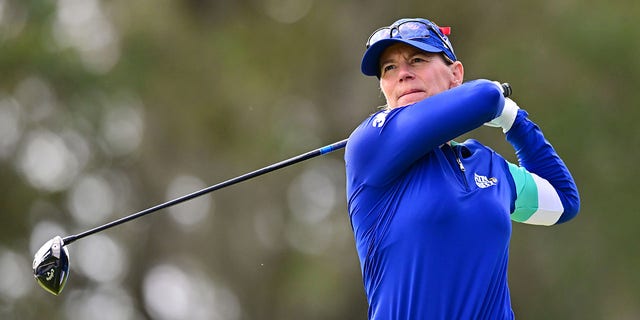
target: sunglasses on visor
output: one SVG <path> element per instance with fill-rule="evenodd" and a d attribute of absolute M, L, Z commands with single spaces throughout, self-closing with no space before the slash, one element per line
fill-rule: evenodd
<path fill-rule="evenodd" d="M 426 38 L 430 36 L 430 31 L 433 31 L 439 38 L 446 47 L 448 49 L 453 53 L 453 49 L 448 42 L 443 36 L 450 34 L 450 27 L 439 27 L 433 24 L 418 20 L 408 20 L 400 23 L 385 27 L 380 28 L 373 32 L 366 42 L 366 47 L 367 49 L 372 45 L 380 40 L 394 38 L 398 37 L 403 39 Z"/>

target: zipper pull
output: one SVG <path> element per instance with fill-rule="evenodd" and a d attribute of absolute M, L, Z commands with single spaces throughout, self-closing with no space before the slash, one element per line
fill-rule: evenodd
<path fill-rule="evenodd" d="M 465 168 L 462 163 L 459 157 L 456 152 L 454 152 L 455 154 L 456 160 L 458 164 L 461 171 L 464 172 L 465 172 Z"/>

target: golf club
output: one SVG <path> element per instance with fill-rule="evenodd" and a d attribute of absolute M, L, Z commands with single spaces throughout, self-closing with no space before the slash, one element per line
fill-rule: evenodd
<path fill-rule="evenodd" d="M 348 139 L 342 140 L 288 159 L 236 177 L 217 184 L 155 206 L 80 233 L 62 238 L 57 236 L 45 243 L 35 254 L 32 267 L 37 283 L 47 291 L 55 295 L 60 294 L 66 284 L 69 273 L 69 254 L 66 246 L 80 239 L 152 213 L 157 211 L 192 199 L 203 195 L 273 171 L 344 148 Z M 502 83 L 504 97 L 508 97 L 512 92 L 511 86 L 507 83 Z"/>
<path fill-rule="evenodd" d="M 33 263 L 33 270 L 37 283 L 47 291 L 57 296 L 63 289 L 69 274 L 69 255 L 66 246 L 80 239 L 152 213 L 157 211 L 192 199 L 203 195 L 238 183 L 288 166 L 319 156 L 344 148 L 348 140 L 346 139 L 339 141 L 288 159 L 236 177 L 217 184 L 186 195 L 138 212 L 111 222 L 77 234 L 64 237 L 57 236 L 47 242 L 39 249 L 35 255 Z"/>

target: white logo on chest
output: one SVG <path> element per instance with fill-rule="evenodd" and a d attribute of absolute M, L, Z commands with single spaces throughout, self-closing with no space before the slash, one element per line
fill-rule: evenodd
<path fill-rule="evenodd" d="M 474 173 L 474 179 L 477 186 L 481 188 L 487 188 L 492 186 L 497 185 L 498 181 L 495 177 L 488 178 L 485 176 L 479 175 L 476 173 Z"/>

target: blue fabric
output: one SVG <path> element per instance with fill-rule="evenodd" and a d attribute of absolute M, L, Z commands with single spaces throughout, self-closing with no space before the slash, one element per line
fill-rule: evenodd
<path fill-rule="evenodd" d="M 450 146 L 445 143 L 491 120 L 501 113 L 504 101 L 498 87 L 485 79 L 467 83 L 409 106 L 378 112 L 367 119 L 350 135 L 345 152 L 348 208 L 362 271 L 364 287 L 369 305 L 368 319 L 513 319 L 507 276 L 509 241 L 511 233 L 510 215 L 516 195 L 514 184 L 507 163 L 501 156 L 474 140 Z M 515 133 L 520 127 L 515 124 L 514 139 L 526 145 L 530 141 Z M 517 117 L 516 122 L 527 122 L 526 115 Z"/>

